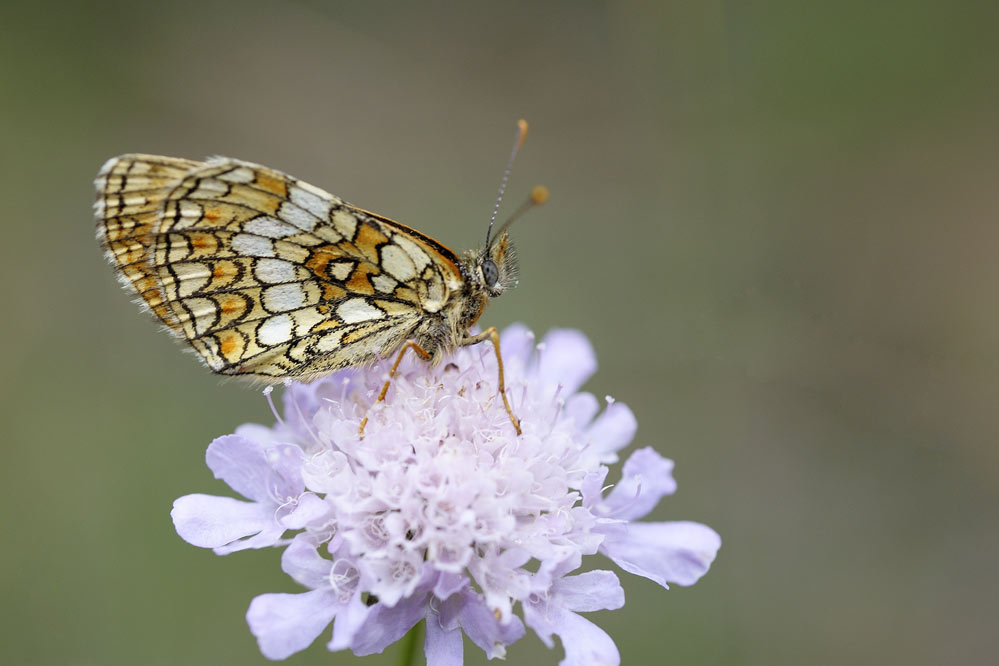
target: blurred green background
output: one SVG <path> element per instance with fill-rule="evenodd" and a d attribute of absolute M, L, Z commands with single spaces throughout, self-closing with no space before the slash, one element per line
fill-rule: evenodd
<path fill-rule="evenodd" d="M 589 615 L 617 640 L 625 664 L 988 664 L 999 654 L 999 411 L 998 310 L 999 250 L 999 4 L 982 2 L 656 2 L 353 3 L 349 2 L 3 3 L 0 13 L 0 146 L 2 341 L 0 504 L 6 543 L 0 552 L 0 662 L 7 664 L 264 664 L 242 616 L 254 594 L 297 589 L 279 570 L 276 550 L 218 557 L 180 541 L 167 516 L 174 497 L 222 490 L 202 462 L 207 443 L 245 421 L 272 422 L 260 392 L 213 378 L 129 302 L 93 240 L 92 180 L 105 158 L 131 150 L 183 156 L 232 155 L 282 169 L 434 236 L 458 250 L 481 242 L 517 117 L 533 127 L 512 178 L 507 210 L 539 181 L 549 185 L 553 199 L 514 229 L 522 260 L 521 287 L 493 304 L 483 322 L 583 329 L 593 342 L 602 366 L 587 388 L 629 403 L 641 423 L 635 445 L 651 445 L 677 461 L 678 494 L 660 505 L 655 518 L 700 520 L 720 531 L 724 545 L 710 573 L 694 587 L 668 591 L 624 573 L 626 609 Z M 289 664 L 394 664 L 395 650 L 366 660 L 323 650 L 322 641 Z M 510 664 L 558 662 L 531 633 L 509 651 Z M 469 664 L 484 662 L 477 648 L 465 647 Z"/>

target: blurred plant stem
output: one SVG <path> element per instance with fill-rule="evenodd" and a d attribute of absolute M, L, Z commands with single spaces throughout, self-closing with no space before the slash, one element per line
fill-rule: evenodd
<path fill-rule="evenodd" d="M 413 627 L 404 638 L 403 647 L 400 662 L 400 666 L 416 666 L 423 623 L 419 622 Z"/>

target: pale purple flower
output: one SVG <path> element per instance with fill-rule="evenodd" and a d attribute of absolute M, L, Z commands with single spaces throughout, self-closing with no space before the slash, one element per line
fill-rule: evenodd
<path fill-rule="evenodd" d="M 211 443 L 207 456 L 210 469 L 247 500 L 191 494 L 176 500 L 172 514 L 178 534 L 189 542 L 223 554 L 246 548 L 283 546 L 282 569 L 307 592 L 263 594 L 253 599 L 246 617 L 265 657 L 280 660 L 307 647 L 334 623 L 327 648 L 363 655 L 380 652 L 426 619 L 425 653 L 430 666 L 462 663 L 462 633 L 490 657 L 499 657 L 530 628 L 550 647 L 558 635 L 566 652 L 562 665 L 617 664 L 621 660 L 610 636 L 579 613 L 623 607 L 625 595 L 614 572 L 601 570 L 575 574 L 585 556 L 601 552 L 623 569 L 661 584 L 691 585 L 706 572 L 721 544 L 718 535 L 707 526 L 689 522 L 636 522 L 676 489 L 671 462 L 648 447 L 635 451 L 624 463 L 621 479 L 607 485 L 608 468 L 635 434 L 636 421 L 627 406 L 609 399 L 603 410 L 594 396 L 578 391 L 597 366 L 591 346 L 580 332 L 555 329 L 538 345 L 526 327 L 513 326 L 501 335 L 507 391 L 524 433 L 518 437 L 496 392 L 496 359 L 489 344 L 461 348 L 436 368 L 412 356 L 402 363 L 384 402 L 374 402 L 387 375 L 388 360 L 365 370 L 345 371 L 307 385 L 290 384 L 284 392 L 283 416 L 274 427 L 248 425 Z M 369 416 L 363 439 L 357 432 L 364 416 Z"/>

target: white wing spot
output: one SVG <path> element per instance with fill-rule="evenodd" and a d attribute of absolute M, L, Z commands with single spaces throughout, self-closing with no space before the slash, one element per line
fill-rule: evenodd
<path fill-rule="evenodd" d="M 301 286 L 295 282 L 288 284 L 283 284 L 266 288 L 262 294 L 262 300 L 265 308 L 271 312 L 283 312 L 296 309 L 304 306 L 305 302 L 305 294 Z"/>
<path fill-rule="evenodd" d="M 371 305 L 361 298 L 357 298 L 346 301 L 337 308 L 337 316 L 345 323 L 355 323 L 383 318 L 386 314 L 379 309 Z"/>
<path fill-rule="evenodd" d="M 185 200 L 181 200 L 179 203 L 179 217 L 188 218 L 195 220 L 199 220 L 203 214 L 202 206 L 193 202 Z"/>
<path fill-rule="evenodd" d="M 232 250 L 239 255 L 255 257 L 270 257 L 274 256 L 274 248 L 271 240 L 257 235 L 245 234 L 237 234 L 231 241 Z"/>
<path fill-rule="evenodd" d="M 179 296 L 183 298 L 189 296 L 208 283 L 212 274 L 210 269 L 204 264 L 197 262 L 187 262 L 185 263 L 175 263 L 171 267 L 179 284 L 178 292 Z"/>
<path fill-rule="evenodd" d="M 217 306 L 215 302 L 206 298 L 191 298 L 184 301 L 184 305 L 190 313 L 178 314 L 178 321 L 190 323 L 193 318 L 194 329 L 197 335 L 202 335 L 214 321 L 217 310 Z"/>
<path fill-rule="evenodd" d="M 335 330 L 319 338 L 315 344 L 315 350 L 322 352 L 331 352 L 336 350 L 340 345 L 340 341 L 344 333 L 343 331 Z"/>
<path fill-rule="evenodd" d="M 272 346 L 286 342 L 291 338 L 293 327 L 293 319 L 288 313 L 268 318 L 261 324 L 257 330 L 257 339 L 260 344 L 267 346 Z"/>
<path fill-rule="evenodd" d="M 353 270 L 354 262 L 335 262 L 330 264 L 328 271 L 334 278 L 340 281 L 346 280 Z"/>
<path fill-rule="evenodd" d="M 322 220 L 328 219 L 329 214 L 332 202 L 327 199 L 321 191 L 314 188 L 305 189 L 303 184 L 301 183 L 297 186 L 290 187 L 290 199 L 293 203 Z"/>
<path fill-rule="evenodd" d="M 293 282 L 296 280 L 296 275 L 295 266 L 290 262 L 284 260 L 272 258 L 265 258 L 259 260 L 256 264 L 254 271 L 257 279 L 264 283 L 275 284 Z"/>
<path fill-rule="evenodd" d="M 220 180 L 212 178 L 213 179 L 203 179 L 199 181 L 197 189 L 186 196 L 191 199 L 216 199 L 226 194 L 229 190 L 229 186 L 224 182 Z"/>
<path fill-rule="evenodd" d="M 250 220 L 245 224 L 244 229 L 247 233 L 252 233 L 274 239 L 279 239 L 299 233 L 300 229 L 285 222 L 269 216 L 262 216 Z"/>
<path fill-rule="evenodd" d="M 314 307 L 309 307 L 297 311 L 292 314 L 295 324 L 295 329 L 298 336 L 304 336 L 308 334 L 314 326 L 328 319 Z"/>
<path fill-rule="evenodd" d="M 315 226 L 312 233 L 317 237 L 330 243 L 337 243 L 344 239 L 343 237 L 332 225 L 326 224 Z"/>
<path fill-rule="evenodd" d="M 382 274 L 370 277 L 371 284 L 378 290 L 385 293 L 392 293 L 398 283 L 389 276 Z"/>
<path fill-rule="evenodd" d="M 381 249 L 382 269 L 401 282 L 409 281 L 417 275 L 416 268 L 410 255 L 397 245 L 393 244 L 389 244 Z"/>
<path fill-rule="evenodd" d="M 418 270 L 421 270 L 431 263 L 431 259 L 421 247 L 405 236 L 397 233 L 393 238 L 394 242 L 401 247 L 412 261 Z"/>
<path fill-rule="evenodd" d="M 312 232 L 314 229 L 317 221 L 314 215 L 288 201 L 282 203 L 277 215 L 282 219 L 301 230 Z"/>
<path fill-rule="evenodd" d="M 249 183 L 253 181 L 256 176 L 251 168 L 243 166 L 226 173 L 220 175 L 219 178 L 225 181 L 233 183 Z"/>
<path fill-rule="evenodd" d="M 184 237 L 177 235 L 170 235 L 167 256 L 168 263 L 173 264 L 182 261 L 188 257 L 191 251 Z M 124 247 L 123 252 L 129 251 L 131 247 Z"/>
<path fill-rule="evenodd" d="M 347 211 L 341 209 L 334 212 L 332 216 L 332 222 L 337 231 L 347 238 L 353 238 L 357 224 L 357 219 Z"/>

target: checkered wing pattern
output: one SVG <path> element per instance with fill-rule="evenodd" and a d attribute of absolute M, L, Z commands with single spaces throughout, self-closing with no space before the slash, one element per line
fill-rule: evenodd
<path fill-rule="evenodd" d="M 187 341 L 213 371 L 227 375 L 249 375 L 263 378 L 312 377 L 343 367 L 364 364 L 399 347 L 428 318 L 446 308 L 462 289 L 463 279 L 456 254 L 432 239 L 403 225 L 352 206 L 325 191 L 268 168 L 224 157 L 202 162 L 148 155 L 124 155 L 107 161 L 96 180 L 98 236 L 122 280 L 169 329 Z"/>

